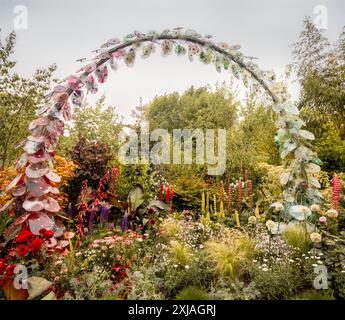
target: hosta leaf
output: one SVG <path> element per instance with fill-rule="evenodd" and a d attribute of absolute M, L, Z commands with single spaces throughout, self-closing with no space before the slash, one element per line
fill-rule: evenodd
<path fill-rule="evenodd" d="M 52 291 L 50 292 L 49 292 L 46 296 L 41 299 L 42 300 L 57 300 L 57 298 L 54 292 Z"/>
<path fill-rule="evenodd" d="M 168 206 L 165 202 L 158 200 L 151 200 L 148 205 L 149 208 L 152 207 L 158 208 L 160 210 L 168 210 L 169 208 L 169 204 Z"/>
<path fill-rule="evenodd" d="M 29 294 L 28 299 L 30 300 L 38 297 L 39 296 L 52 286 L 52 282 L 49 281 L 44 278 L 34 276 L 29 278 L 28 279 L 28 292 Z"/>
<path fill-rule="evenodd" d="M 132 212 L 136 211 L 137 208 L 143 203 L 144 199 L 144 191 L 141 185 L 137 184 L 129 193 L 128 198 L 129 207 L 131 211 Z"/>
<path fill-rule="evenodd" d="M 289 212 L 291 216 L 297 220 L 302 221 L 309 217 L 311 215 L 311 211 L 308 207 L 300 205 L 296 205 L 291 207 L 290 206 Z"/>

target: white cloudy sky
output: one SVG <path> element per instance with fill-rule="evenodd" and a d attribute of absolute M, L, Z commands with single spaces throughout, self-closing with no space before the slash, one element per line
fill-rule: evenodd
<path fill-rule="evenodd" d="M 24 30 L 16 30 L 18 36 L 15 57 L 18 62 L 17 71 L 26 76 L 30 76 L 37 67 L 45 67 L 55 62 L 58 66 L 57 76 L 64 78 L 77 70 L 81 65 L 74 60 L 83 57 L 90 57 L 92 50 L 97 48 L 109 38 L 121 37 L 135 30 L 144 32 L 152 30 L 160 31 L 167 28 L 182 27 L 193 29 L 202 34 L 213 34 L 215 39 L 233 44 L 241 44 L 243 54 L 259 57 L 258 64 L 264 69 L 271 69 L 280 74 L 291 60 L 291 45 L 297 38 L 301 30 L 303 20 L 305 16 L 316 17 L 314 10 L 317 5 L 323 5 L 327 8 L 328 20 L 326 34 L 331 41 L 335 41 L 345 23 L 345 0 L 339 0 L 211 0 L 112 0 L 61 0 L 57 1 L 35 0 L 0 0 L 0 25 L 2 36 L 14 29 L 14 8 L 18 5 L 25 5 L 28 13 L 28 28 Z M 106 93 L 108 103 L 116 106 L 117 110 L 128 122 L 131 109 L 143 98 L 144 103 L 150 101 L 155 95 L 175 91 L 182 92 L 192 85 L 199 86 L 225 80 L 229 77 L 226 73 L 218 74 L 212 66 L 205 66 L 197 61 L 190 63 L 186 57 L 170 57 L 164 58 L 157 52 L 154 57 L 147 60 L 137 59 L 134 68 L 123 68 L 116 73 L 111 72 L 107 84 L 101 86 L 99 94 Z M 298 89 L 296 85 L 291 85 L 292 97 L 297 97 Z"/>

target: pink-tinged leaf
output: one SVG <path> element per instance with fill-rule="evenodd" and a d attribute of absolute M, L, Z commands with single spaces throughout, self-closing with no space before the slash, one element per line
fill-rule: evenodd
<path fill-rule="evenodd" d="M 25 151 L 29 154 L 33 154 L 37 152 L 41 149 L 42 145 L 42 143 L 35 142 L 28 140 L 25 145 L 24 148 Z"/>
<path fill-rule="evenodd" d="M 71 101 L 73 105 L 73 106 L 80 107 L 82 106 L 84 95 L 83 91 L 79 90 L 75 90 L 72 94 L 71 97 Z"/>
<path fill-rule="evenodd" d="M 48 112 L 51 107 L 50 105 L 45 105 L 41 107 L 38 109 L 38 110 L 36 114 L 38 115 L 42 115 Z"/>
<path fill-rule="evenodd" d="M 108 75 L 108 70 L 106 66 L 104 66 L 106 65 L 102 66 L 97 69 L 96 68 L 95 74 L 99 83 L 103 83 L 106 82 Z"/>
<path fill-rule="evenodd" d="M 96 63 L 92 63 L 87 65 L 84 67 L 84 70 L 89 73 L 94 72 L 97 66 L 97 65 Z"/>
<path fill-rule="evenodd" d="M 15 225 L 13 222 L 3 233 L 3 235 L 6 241 L 8 241 L 14 238 L 19 232 L 21 228 L 21 226 Z"/>
<path fill-rule="evenodd" d="M 34 164 L 42 162 L 48 160 L 51 156 L 50 154 L 41 149 L 36 153 L 28 156 L 28 158 L 29 162 Z"/>
<path fill-rule="evenodd" d="M 45 242 L 47 246 L 47 247 L 51 248 L 56 246 L 57 245 L 57 241 L 54 237 L 52 238 L 51 238 L 45 241 Z"/>
<path fill-rule="evenodd" d="M 14 202 L 15 198 L 10 199 L 9 201 L 7 201 L 5 205 L 4 205 L 0 208 L 0 212 L 3 212 L 4 211 Z"/>
<path fill-rule="evenodd" d="M 80 88 L 82 84 L 79 79 L 80 78 L 74 75 L 72 75 L 67 78 L 67 82 L 70 89 L 75 90 L 79 89 Z"/>
<path fill-rule="evenodd" d="M 23 175 L 22 173 L 20 174 L 9 184 L 5 190 L 5 192 L 6 192 L 14 188 L 18 183 L 21 179 Z"/>
<path fill-rule="evenodd" d="M 50 153 L 53 153 L 55 150 L 57 140 L 55 137 L 54 142 L 52 137 L 51 136 L 51 141 L 52 139 L 51 143 L 46 143 L 45 146 L 46 151 Z"/>
<path fill-rule="evenodd" d="M 39 235 L 39 231 L 43 228 L 47 230 L 53 230 L 54 228 L 54 222 L 49 218 L 47 214 L 43 213 L 38 213 L 36 214 L 29 217 L 31 218 L 28 219 L 30 231 L 34 234 L 37 235 Z"/>
<path fill-rule="evenodd" d="M 60 211 L 60 206 L 56 200 L 50 197 L 48 199 L 44 201 L 44 208 L 45 210 L 50 212 L 55 213 Z"/>
<path fill-rule="evenodd" d="M 42 136 L 38 136 L 36 137 L 32 135 L 31 134 L 28 138 L 28 140 L 38 143 L 42 143 L 45 142 L 46 138 L 47 137 L 40 135 Z"/>
<path fill-rule="evenodd" d="M 23 184 L 22 184 L 18 186 L 12 191 L 12 195 L 16 197 L 19 197 L 25 194 L 26 190 L 26 186 L 24 182 Z"/>
<path fill-rule="evenodd" d="M 51 120 L 47 126 L 47 129 L 51 134 L 55 135 L 59 135 L 63 134 L 64 130 L 64 125 L 63 121 L 59 120 Z"/>
<path fill-rule="evenodd" d="M 25 181 L 26 185 L 29 192 L 33 197 L 39 197 L 45 194 L 47 188 L 48 189 L 50 187 L 46 181 L 45 182 L 44 178 L 31 179 L 27 177 L 26 176 Z"/>
<path fill-rule="evenodd" d="M 62 109 L 63 117 L 65 121 L 70 121 L 72 118 L 71 109 L 69 104 L 67 102 Z"/>
<path fill-rule="evenodd" d="M 120 49 L 118 50 L 113 53 L 112 52 L 112 57 L 116 58 L 120 58 L 126 55 L 127 53 L 128 52 L 124 49 Z"/>
<path fill-rule="evenodd" d="M 26 169 L 26 176 L 33 179 L 41 177 L 48 173 L 50 169 L 46 165 L 44 162 L 39 162 L 41 163 L 34 164 L 30 164 Z"/>
<path fill-rule="evenodd" d="M 67 240 L 61 240 L 58 242 L 58 246 L 63 249 L 64 248 L 68 246 L 69 246 L 69 241 Z"/>
<path fill-rule="evenodd" d="M 66 103 L 67 99 L 69 98 L 69 94 L 66 92 L 62 92 L 60 93 L 54 92 L 53 97 L 53 101 L 58 104 L 62 104 Z"/>
<path fill-rule="evenodd" d="M 23 214 L 16 219 L 14 223 L 15 226 L 21 225 L 22 224 L 27 220 L 30 215 L 32 215 L 32 213 L 26 213 L 24 214 Z"/>
<path fill-rule="evenodd" d="M 31 212 L 35 212 L 43 210 L 45 206 L 44 202 L 41 200 L 39 200 L 34 198 L 32 199 L 26 199 L 23 203 L 23 208 L 27 211 Z"/>
<path fill-rule="evenodd" d="M 55 172 L 51 170 L 50 172 L 45 175 L 48 179 L 54 183 L 59 183 L 61 181 L 61 177 L 55 173 Z"/>
<path fill-rule="evenodd" d="M 65 227 L 63 225 L 61 226 L 57 226 L 56 224 L 55 234 L 54 232 L 54 237 L 58 238 L 59 237 L 63 235 L 65 231 Z"/>
<path fill-rule="evenodd" d="M 68 88 L 62 85 L 58 85 L 54 87 L 53 91 L 56 93 L 62 93 L 66 92 Z"/>
<path fill-rule="evenodd" d="M 19 170 L 26 166 L 26 165 L 28 161 L 28 155 L 25 153 L 23 153 L 16 161 L 14 165 L 16 170 L 18 171 Z"/>
<path fill-rule="evenodd" d="M 33 120 L 29 125 L 29 130 L 33 130 L 34 129 L 38 126 L 44 126 L 48 124 L 49 123 L 49 119 L 46 117 L 40 117 L 40 118 Z"/>
<path fill-rule="evenodd" d="M 49 186 L 46 191 L 45 194 L 51 193 L 56 195 L 59 194 L 59 189 L 51 186 Z"/>

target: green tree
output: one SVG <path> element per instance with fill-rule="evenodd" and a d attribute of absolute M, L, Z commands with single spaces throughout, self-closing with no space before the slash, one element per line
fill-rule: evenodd
<path fill-rule="evenodd" d="M 192 86 L 181 95 L 176 92 L 156 97 L 147 105 L 143 107 L 137 116 L 137 119 L 149 121 L 152 129 L 158 128 L 167 129 L 190 128 L 223 128 L 228 129 L 233 126 L 237 118 L 237 110 L 239 103 L 236 98 L 226 86 L 217 87 L 215 91 L 211 91 L 210 87 L 203 87 L 196 89 Z"/>
<path fill-rule="evenodd" d="M 301 114 L 307 125 L 307 129 L 314 133 L 316 137 L 314 146 L 320 157 L 324 162 L 323 170 L 345 170 L 344 161 L 344 152 L 345 126 L 344 126 L 345 114 L 345 29 L 343 29 L 337 42 L 332 46 L 324 36 L 323 32 L 316 27 L 308 17 L 304 22 L 304 28 L 301 33 L 299 39 L 294 45 L 293 55 L 294 61 L 290 67 L 296 74 L 301 87 L 299 106 L 301 110 Z"/>
<path fill-rule="evenodd" d="M 67 126 L 67 134 L 60 139 L 59 152 L 66 156 L 69 156 L 73 146 L 76 145 L 80 138 L 82 137 L 90 141 L 96 141 L 108 145 L 113 155 L 117 154 L 118 146 L 118 136 L 122 127 L 121 120 L 116 112 L 115 107 L 109 106 L 105 106 L 105 97 L 103 96 L 96 102 L 95 106 L 87 105 L 83 107 L 74 109 L 73 114 L 73 121 Z"/>
<path fill-rule="evenodd" d="M 16 35 L 12 31 L 3 43 L 0 36 L 0 165 L 2 168 L 14 160 L 22 150 L 20 148 L 15 149 L 16 145 L 25 139 L 28 134 L 27 127 L 30 122 L 35 118 L 35 111 L 37 107 L 44 102 L 44 97 L 53 82 L 52 75 L 56 68 L 55 64 L 45 69 L 38 69 L 32 78 L 23 78 L 13 71 L 17 63 L 11 60 L 11 55 L 13 54 L 16 40 Z"/>
<path fill-rule="evenodd" d="M 319 111 L 319 123 L 315 123 L 315 116 L 314 121 L 315 128 L 319 127 L 320 123 L 324 122 L 325 117 L 331 117 L 331 119 L 340 132 L 342 139 L 345 138 L 345 125 L 344 127 L 345 114 L 345 28 L 342 32 L 336 44 L 332 47 L 323 35 L 322 31 L 317 28 L 308 17 L 304 22 L 304 28 L 300 35 L 299 40 L 294 45 L 293 55 L 294 61 L 290 68 L 296 72 L 301 88 L 299 105 L 301 109 L 305 108 L 309 108 L 313 111 Z"/>

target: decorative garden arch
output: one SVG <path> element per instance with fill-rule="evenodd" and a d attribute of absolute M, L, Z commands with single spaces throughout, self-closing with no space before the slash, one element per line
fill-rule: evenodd
<path fill-rule="evenodd" d="M 54 156 L 58 138 L 64 131 L 64 122 L 71 119 L 71 104 L 77 106 L 81 105 L 83 98 L 83 88 L 92 93 L 97 93 L 97 85 L 95 78 L 101 83 L 106 81 L 108 74 L 108 65 L 114 70 L 118 69 L 117 60 L 123 60 L 127 66 L 132 66 L 137 54 L 141 50 L 143 59 L 149 57 L 156 47 L 161 46 L 163 56 L 174 52 L 178 55 L 188 54 L 190 60 L 197 56 L 203 63 L 214 63 L 217 71 L 228 70 L 237 78 L 242 80 L 245 86 L 251 85 L 264 89 L 273 101 L 273 109 L 277 114 L 277 125 L 278 129 L 275 140 L 280 149 L 281 158 L 286 160 L 289 164 L 286 171 L 281 177 L 281 183 L 284 188 L 285 212 L 290 212 L 294 218 L 301 220 L 301 215 L 305 217 L 311 213 L 309 207 L 313 204 L 322 202 L 322 196 L 318 190 L 320 186 L 315 174 L 320 171 L 320 161 L 311 149 L 310 140 L 315 139 L 312 133 L 302 129 L 305 124 L 299 117 L 299 110 L 292 103 L 284 102 L 272 90 L 271 75 L 260 70 L 252 61 L 248 61 L 238 50 L 239 46 L 230 46 L 225 43 L 215 43 L 210 35 L 203 37 L 195 31 L 178 28 L 171 30 L 165 30 L 161 33 L 153 32 L 146 34 L 135 32 L 126 36 L 122 41 L 118 39 L 111 39 L 99 48 L 91 63 L 87 64 L 73 75 L 65 79 L 62 84 L 55 86 L 52 92 L 47 95 L 45 103 L 37 112 L 38 118 L 29 124 L 30 136 L 23 142 L 24 152 L 16 162 L 15 167 L 19 175 L 9 184 L 6 190 L 14 196 L 2 209 L 16 205 L 18 219 L 5 231 L 4 235 L 8 240 L 21 228 L 22 223 L 27 223 L 33 233 L 37 234 L 42 227 L 55 231 L 56 238 L 63 233 L 60 227 L 55 222 L 62 217 L 59 205 L 55 197 L 59 192 L 58 185 L 60 178 L 54 171 Z"/>

